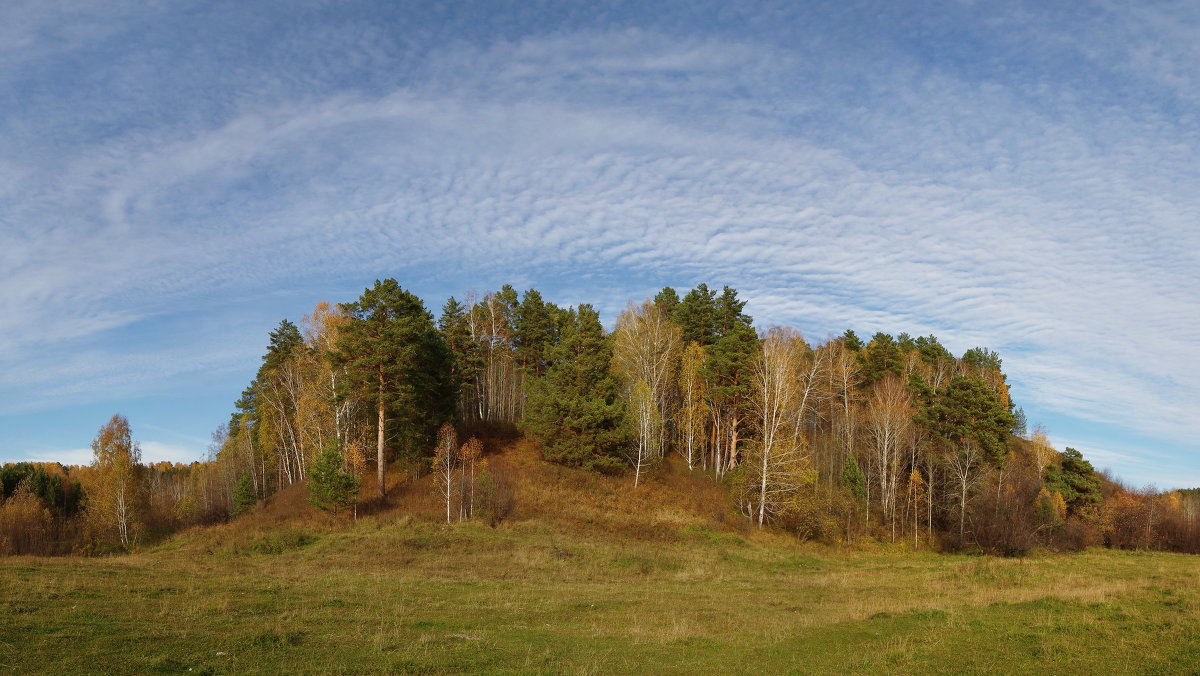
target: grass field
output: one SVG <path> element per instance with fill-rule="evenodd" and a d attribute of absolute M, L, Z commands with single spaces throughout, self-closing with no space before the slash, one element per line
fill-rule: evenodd
<path fill-rule="evenodd" d="M 279 530 L 201 550 L 186 538 L 150 553 L 110 559 L 8 559 L 0 562 L 0 667 L 15 673 L 455 673 L 805 673 L 1195 673 L 1200 667 L 1200 592 L 1196 587 L 1197 559 L 1185 555 L 1106 552 L 1005 559 L 880 550 L 842 550 L 798 544 L 782 536 L 741 536 L 689 527 L 642 542 L 608 535 L 592 539 L 530 523 L 492 529 L 482 525 L 438 526 L 401 519 L 371 519 L 349 529 L 318 532 Z"/>
<path fill-rule="evenodd" d="M 655 471 L 636 492 L 624 477 L 606 477 L 541 463 L 534 449 L 520 443 L 501 450 L 519 493 L 512 519 L 495 529 L 481 523 L 437 524 L 443 509 L 424 480 L 407 479 L 396 487 L 390 509 L 351 523 L 334 524 L 305 506 L 301 490 L 280 493 L 261 509 L 229 524 L 196 529 L 136 555 L 105 558 L 0 558 L 0 671 L 19 673 L 893 673 L 1200 674 L 1200 559 L 1189 555 L 1100 551 L 1010 559 L 906 551 L 892 546 L 833 547 L 801 543 L 788 535 L 756 532 L 731 513 L 720 485 L 670 462 Z"/>

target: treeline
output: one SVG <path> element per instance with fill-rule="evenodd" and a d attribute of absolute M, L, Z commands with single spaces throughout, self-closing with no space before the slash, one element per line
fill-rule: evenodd
<path fill-rule="evenodd" d="M 46 478 L 5 480 L 5 502 L 0 507 L 0 543 L 7 552 L 124 548 L 160 532 L 232 518 L 283 487 L 308 482 L 315 504 L 327 508 L 354 507 L 363 477 L 373 480 L 374 501 L 386 501 L 390 481 L 434 470 L 450 518 L 474 515 L 478 477 L 491 481 L 477 438 L 459 446 L 456 439 L 503 428 L 517 429 L 538 442 L 547 461 L 608 473 L 629 473 L 632 491 L 669 455 L 727 485 L 735 507 L 755 526 L 785 529 L 801 537 L 833 541 L 868 537 L 923 546 L 1014 554 L 1039 546 L 1072 549 L 1095 545 L 1200 551 L 1200 493 L 1136 491 L 1100 474 L 1074 449 L 1057 452 L 1011 401 L 998 353 L 976 347 L 955 358 L 934 336 L 877 333 L 864 342 L 852 331 L 814 343 L 786 326 L 757 331 L 735 289 L 698 286 L 683 294 L 666 287 L 653 299 L 626 307 L 608 333 L 591 305 L 561 308 L 531 289 L 519 295 L 510 285 L 481 297 L 447 300 L 437 321 L 418 298 L 391 279 L 376 283 L 351 304 L 320 303 L 298 325 L 284 319 L 272 333 L 260 368 L 215 436 L 206 460 L 187 466 L 143 466 L 125 420 L 117 415 L 96 435 L 92 467 L 43 472 Z M 502 480 L 488 484 L 481 501 L 512 503 Z"/>

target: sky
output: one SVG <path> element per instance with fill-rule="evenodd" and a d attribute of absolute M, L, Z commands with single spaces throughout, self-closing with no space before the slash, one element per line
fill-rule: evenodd
<path fill-rule="evenodd" d="M 1072 446 L 1135 486 L 1200 487 L 1200 4 L 1192 2 L 695 2 L 248 2 L 5 0 L 0 11 L 0 459 L 90 462 L 89 442 L 114 412 L 127 415 L 146 460 L 198 460 L 260 364 L 269 332 L 285 317 L 297 323 L 318 301 L 351 302 L 376 279 L 394 277 L 437 313 L 446 297 L 513 284 L 562 305 L 591 302 L 610 326 L 620 308 L 669 284 L 683 291 L 701 282 L 736 287 L 759 328 L 791 324 L 816 342 L 843 331 L 934 334 L 956 354 L 978 345 L 999 351 L 1016 401 L 1059 447 Z"/>

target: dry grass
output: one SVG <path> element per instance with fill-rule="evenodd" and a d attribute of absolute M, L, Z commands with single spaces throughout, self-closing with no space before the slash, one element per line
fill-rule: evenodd
<path fill-rule="evenodd" d="M 96 559 L 9 558 L 0 562 L 0 668 L 19 673 L 408 673 L 914 673 L 1191 673 L 1200 661 L 1196 559 L 1184 555 L 1105 552 L 1006 559 L 940 555 L 886 547 L 832 548 L 804 544 L 779 534 L 740 531 L 725 512 L 719 487 L 668 465 L 635 492 L 628 481 L 543 465 L 529 446 L 517 446 L 507 456 L 519 478 L 518 508 L 511 521 L 493 529 L 481 523 L 437 524 L 438 508 L 415 480 L 396 491 L 393 507 L 348 525 L 299 508 L 294 495 L 285 495 L 249 519 L 184 535 L 155 550 L 129 557 Z"/>

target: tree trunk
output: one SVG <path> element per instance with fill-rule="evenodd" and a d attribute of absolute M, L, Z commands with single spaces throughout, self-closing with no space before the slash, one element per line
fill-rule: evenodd
<path fill-rule="evenodd" d="M 385 424 L 386 420 L 385 391 L 385 382 L 382 373 L 379 373 L 379 383 L 377 413 L 377 471 L 378 495 L 381 501 L 386 499 L 385 471 L 386 467 L 385 446 Z"/>

